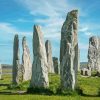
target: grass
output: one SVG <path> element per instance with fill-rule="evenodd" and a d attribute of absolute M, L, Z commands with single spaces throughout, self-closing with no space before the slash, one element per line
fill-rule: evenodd
<path fill-rule="evenodd" d="M 6 69 L 8 68 L 3 68 L 2 72 L 5 73 L 11 73 L 12 71 L 12 69 L 10 68 Z"/>
<path fill-rule="evenodd" d="M 82 89 L 84 94 L 87 95 L 98 95 L 98 90 L 100 86 L 100 78 L 96 77 L 87 77 L 83 78 L 79 77 L 79 79 L 78 83 Z"/>
<path fill-rule="evenodd" d="M 98 77 L 82 77 L 79 73 L 78 75 L 78 79 L 77 83 L 79 87 L 83 90 L 83 95 L 65 95 L 57 94 L 57 89 L 59 88 L 60 82 L 60 76 L 55 74 L 49 74 L 49 81 L 50 85 L 48 90 L 52 91 L 53 93 L 52 95 L 42 94 L 18 94 L 18 93 L 16 94 L 17 91 L 27 91 L 27 89 L 29 86 L 29 81 L 25 82 L 24 82 L 18 86 L 20 88 L 15 89 L 17 88 L 8 88 L 9 86 L 10 83 L 11 85 L 11 75 L 3 75 L 3 80 L 0 80 L 0 84 L 3 84 L 0 87 L 0 100 L 100 100 L 100 97 L 98 96 L 98 92 L 100 96 L 100 78 Z M 11 93 L 9 92 L 13 93 L 9 95 L 5 93 Z"/>

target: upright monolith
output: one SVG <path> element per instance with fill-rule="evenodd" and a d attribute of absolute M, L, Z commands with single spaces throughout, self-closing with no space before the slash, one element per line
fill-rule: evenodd
<path fill-rule="evenodd" d="M 53 57 L 53 61 L 54 71 L 56 74 L 60 74 L 60 69 L 58 65 L 58 58 L 57 57 Z"/>
<path fill-rule="evenodd" d="M 77 20 L 78 15 L 78 11 L 76 10 L 72 10 L 74 11 L 69 12 L 65 21 L 62 27 L 61 32 L 61 37 L 60 52 L 60 61 L 61 77 L 61 86 L 63 90 L 74 90 L 75 88 L 76 81 L 76 77 L 78 66 L 78 41 L 77 36 L 78 20 L 77 22 L 78 18 Z"/>
<path fill-rule="evenodd" d="M 42 34 L 41 30 L 39 26 L 34 26 L 33 41 L 33 49 L 34 59 L 32 69 L 32 77 L 30 87 L 32 87 L 41 88 L 39 87 L 45 88 L 49 86 L 48 73 L 48 68 L 47 61 L 46 52 L 43 36 L 43 32 Z"/>
<path fill-rule="evenodd" d="M 52 56 L 52 50 L 51 43 L 48 39 L 45 43 L 46 51 L 47 58 L 48 68 L 48 72 L 50 73 L 54 73 L 54 69 Z"/>
<path fill-rule="evenodd" d="M 89 70 L 100 72 L 100 38 L 95 36 L 91 36 L 93 37 L 90 37 L 89 42 L 88 57 L 88 69 L 91 69 Z"/>
<path fill-rule="evenodd" d="M 23 72 L 23 81 L 26 81 L 31 79 L 32 71 L 32 66 L 30 54 L 29 48 L 26 40 L 26 37 L 23 37 L 22 41 L 22 45 L 23 51 L 22 58 Z"/>
<path fill-rule="evenodd" d="M 13 64 L 12 77 L 12 81 L 14 85 L 15 83 L 15 85 L 20 83 L 20 81 L 21 83 L 23 79 L 22 76 L 22 65 L 21 67 L 20 62 L 19 49 L 19 40 L 18 35 L 15 35 L 14 39 L 13 50 Z"/>

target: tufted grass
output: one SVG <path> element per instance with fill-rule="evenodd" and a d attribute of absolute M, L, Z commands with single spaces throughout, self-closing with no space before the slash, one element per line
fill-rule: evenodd
<path fill-rule="evenodd" d="M 16 88 L 11 88 L 11 87 L 9 88 L 10 83 L 11 85 L 11 75 L 3 75 L 3 80 L 0 80 L 0 84 L 2 84 L 2 86 L 0 86 L 0 100 L 100 100 L 100 77 L 85 77 L 81 76 L 78 72 L 78 79 L 77 83 L 80 88 L 82 89 L 83 93 L 83 95 L 75 94 L 77 95 L 65 95 L 57 94 L 57 89 L 59 88 L 60 84 L 60 76 L 56 74 L 49 74 L 49 81 L 50 85 L 49 90 L 53 92 L 53 94 L 52 95 L 44 94 L 18 94 L 15 92 L 20 91 L 27 91 L 28 86 L 29 88 L 29 82 L 31 81 L 23 82 L 22 84 L 18 85 L 18 86 L 17 90 Z M 8 93 L 13 93 L 11 94 L 6 94 Z"/>

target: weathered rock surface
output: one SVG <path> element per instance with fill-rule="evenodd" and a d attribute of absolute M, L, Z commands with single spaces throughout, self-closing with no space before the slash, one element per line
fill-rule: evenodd
<path fill-rule="evenodd" d="M 45 43 L 46 51 L 47 58 L 48 68 L 48 72 L 50 73 L 54 73 L 54 69 L 52 56 L 52 50 L 51 43 L 48 39 Z"/>
<path fill-rule="evenodd" d="M 37 88 L 44 87 L 45 88 L 49 86 L 48 73 L 48 69 L 47 60 L 45 46 L 43 36 L 43 32 L 42 34 L 41 30 L 39 26 L 34 26 L 33 42 L 33 49 L 34 59 L 32 69 L 32 77 L 30 87 L 39 87 Z"/>
<path fill-rule="evenodd" d="M 100 38 L 95 36 L 93 36 L 89 39 L 89 43 L 88 56 L 88 68 L 94 71 L 96 71 L 100 72 Z"/>
<path fill-rule="evenodd" d="M 23 72 L 23 81 L 26 81 L 31 79 L 32 71 L 32 65 L 31 60 L 30 53 L 26 39 L 26 37 L 23 37 L 22 43 L 23 51 L 22 58 Z"/>
<path fill-rule="evenodd" d="M 2 65 L 0 63 L 0 79 L 2 79 Z"/>
<path fill-rule="evenodd" d="M 60 69 L 58 65 L 58 58 L 57 57 L 53 57 L 53 61 L 54 71 L 56 74 L 60 74 Z"/>
<path fill-rule="evenodd" d="M 78 46 L 77 31 L 77 25 L 78 27 L 77 23 L 78 24 L 77 22 L 78 18 L 77 20 L 78 11 L 76 10 L 72 10 L 74 11 L 69 12 L 65 21 L 62 27 L 61 32 L 61 37 L 60 52 L 60 61 L 61 77 L 61 85 L 62 89 L 68 90 L 66 89 L 74 90 L 75 88 L 76 81 L 76 77 L 78 66 Z"/>
<path fill-rule="evenodd" d="M 13 65 L 12 76 L 13 80 L 12 78 L 13 84 L 15 84 L 15 85 L 20 83 L 20 81 L 21 83 L 23 79 L 22 76 L 22 66 L 20 64 L 19 49 L 19 40 L 18 35 L 15 35 L 14 39 L 13 50 Z"/>

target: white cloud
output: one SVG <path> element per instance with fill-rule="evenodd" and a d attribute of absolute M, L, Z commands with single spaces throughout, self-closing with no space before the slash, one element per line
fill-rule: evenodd
<path fill-rule="evenodd" d="M 90 21 L 92 20 L 88 21 L 84 21 L 83 19 L 83 21 L 79 23 L 79 31 L 82 32 L 83 31 L 84 32 L 89 31 L 100 30 L 99 20 L 98 22 L 94 22 L 96 21 L 98 21 L 94 19 L 95 21 Z M 88 19 L 88 18 L 87 17 L 87 19 Z"/>
<path fill-rule="evenodd" d="M 46 34 L 43 36 L 47 39 L 51 39 L 49 38 L 56 39 L 60 39 L 60 34 L 56 33 L 52 34 Z"/>
<path fill-rule="evenodd" d="M 40 16 L 39 18 L 34 17 L 36 18 L 32 20 L 34 21 L 33 22 L 40 25 L 43 25 L 42 29 L 46 36 L 44 37 L 50 37 L 50 38 L 54 35 L 52 34 L 56 34 L 55 37 L 56 35 L 58 39 L 59 35 L 60 33 L 61 35 L 61 28 L 63 23 L 66 18 L 67 11 L 68 13 L 71 10 L 79 8 L 74 5 L 69 4 L 68 1 L 69 0 L 62 0 L 58 2 L 58 0 L 29 0 L 31 1 L 27 0 L 24 0 L 24 3 L 23 0 L 15 0 L 22 5 L 28 10 L 31 15 L 35 16 L 37 16 L 35 15 Z M 41 17 L 41 16 L 45 16 L 48 18 L 41 18 Z"/>
<path fill-rule="evenodd" d="M 94 35 L 91 29 L 92 24 L 91 27 L 89 23 L 85 23 L 87 24 L 80 24 L 79 31 L 80 32 L 85 33 L 83 34 L 89 37 L 92 37 L 90 36 Z"/>
<path fill-rule="evenodd" d="M 46 20 L 41 19 L 37 20 L 39 19 L 35 20 L 35 23 L 39 23 L 40 25 L 44 23 L 46 23 L 45 26 L 42 27 L 43 32 L 45 37 L 51 38 L 55 38 L 53 37 L 58 38 L 60 39 L 61 29 L 62 25 L 64 21 L 62 18 L 56 18 L 58 17 L 55 18 L 51 19 L 53 18 L 45 19 Z"/>
<path fill-rule="evenodd" d="M 52 17 L 60 15 L 59 14 L 59 12 L 66 11 L 66 8 L 68 8 L 67 5 L 68 7 L 66 0 L 63 0 L 58 2 L 58 0 L 29 0 L 31 1 L 27 0 L 24 0 L 24 3 L 23 0 L 18 0 L 20 1 L 16 0 L 19 2 L 26 8 L 29 10 L 30 14 L 34 15 L 38 15 L 38 14 L 47 16 Z"/>
<path fill-rule="evenodd" d="M 92 36 L 94 34 L 90 32 L 85 32 L 85 35 L 90 36 Z"/>
<path fill-rule="evenodd" d="M 63 23 L 66 18 L 67 13 L 72 10 L 74 9 L 78 9 L 79 11 L 79 15 L 82 16 L 86 16 L 85 11 L 84 13 L 80 6 L 78 6 L 68 2 L 68 0 L 59 0 L 61 1 L 55 0 L 24 0 L 24 3 L 23 0 L 16 0 L 17 3 L 22 4 L 20 5 L 24 7 L 30 12 L 28 13 L 34 16 L 38 16 L 40 16 L 36 18 L 36 17 L 33 20 L 34 23 L 36 24 L 43 25 L 42 29 L 43 31 L 46 35 L 46 38 L 48 34 L 48 38 L 50 35 L 50 39 L 52 35 L 53 37 L 53 34 L 58 34 L 58 35 L 54 35 L 58 37 L 59 36 L 60 33 L 61 35 L 61 28 Z M 81 27 L 83 28 L 78 31 L 88 32 L 85 30 L 88 30 L 88 28 L 85 28 Z M 46 18 L 41 18 L 41 16 L 46 16 Z M 22 22 L 26 20 L 19 19 L 19 21 L 23 21 Z"/>
<path fill-rule="evenodd" d="M 10 33 L 14 34 L 27 35 L 32 35 L 32 32 L 25 32 L 21 31 L 12 25 L 13 24 L 7 23 L 0 23 L 0 33 L 8 33 L 6 34 Z"/>
<path fill-rule="evenodd" d="M 4 32 L 5 33 L 10 33 L 8 32 L 12 33 L 10 32 L 15 33 L 16 32 L 16 28 L 14 27 L 9 23 L 0 23 L 0 31 Z"/>
<path fill-rule="evenodd" d="M 31 22 L 33 21 L 22 18 L 20 18 L 16 20 L 12 20 L 11 22 L 21 22 L 22 23 Z"/>
<path fill-rule="evenodd" d="M 86 32 L 88 29 L 88 27 L 80 27 L 79 30 L 79 32 Z"/>

